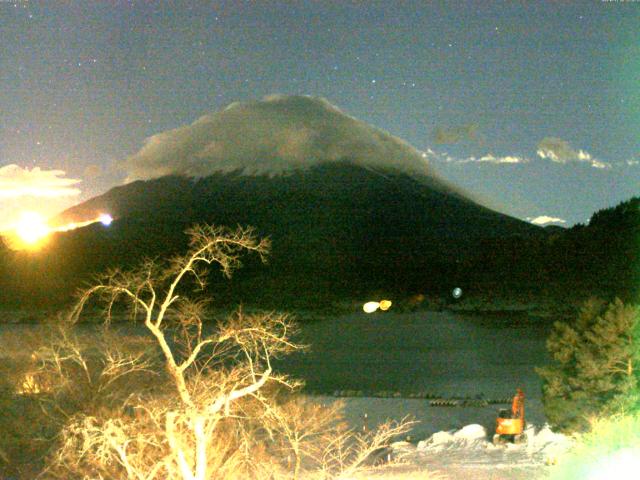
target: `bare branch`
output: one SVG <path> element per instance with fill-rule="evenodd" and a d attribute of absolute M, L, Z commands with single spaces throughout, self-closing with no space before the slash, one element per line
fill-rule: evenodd
<path fill-rule="evenodd" d="M 194 347 L 192 352 L 188 358 L 178 366 L 178 371 L 181 373 L 185 371 L 189 366 L 191 366 L 198 356 L 200 352 L 203 347 L 210 344 L 214 342 L 213 340 L 209 339 L 208 340 L 204 340 L 200 342 Z"/>
<path fill-rule="evenodd" d="M 146 331 L 164 361 L 165 374 L 170 388 L 144 391 L 134 390 L 118 399 L 114 392 L 121 386 L 143 374 L 160 375 L 160 369 L 154 372 L 155 360 L 144 350 L 122 353 L 116 343 L 106 341 L 89 356 L 86 346 L 69 334 L 49 350 L 50 360 L 45 360 L 62 384 L 72 386 L 70 364 L 85 373 L 85 383 L 92 385 L 92 399 L 102 402 L 95 416 L 69 413 L 50 473 L 56 478 L 126 478 L 140 480 L 229 478 L 274 477 L 283 473 L 284 459 L 275 455 L 284 452 L 294 457 L 293 465 L 287 465 L 296 480 L 308 469 L 327 473 L 326 478 L 343 473 L 356 472 L 376 449 L 381 448 L 411 425 L 407 422 L 385 428 L 371 436 L 358 436 L 344 427 L 337 414 L 337 408 L 296 407 L 295 402 L 283 403 L 280 393 L 293 391 L 301 384 L 272 370 L 272 359 L 303 348 L 291 339 L 296 331 L 290 316 L 273 312 L 246 315 L 241 309 L 210 331 L 203 327 L 207 302 L 190 299 L 185 287 L 186 279 L 198 288 L 204 288 L 207 269 L 216 264 L 227 277 L 240 265 L 241 254 L 255 252 L 264 262 L 269 246 L 268 239 L 258 240 L 252 229 L 239 227 L 234 230 L 206 225 L 198 225 L 188 230 L 190 241 L 188 252 L 163 264 L 151 259 L 129 272 L 114 270 L 99 279 L 96 285 L 82 292 L 70 316 L 73 324 L 77 323 L 88 302 L 94 298 L 106 304 L 105 339 L 112 311 L 122 303 L 128 307 L 134 319 L 142 311 Z"/>

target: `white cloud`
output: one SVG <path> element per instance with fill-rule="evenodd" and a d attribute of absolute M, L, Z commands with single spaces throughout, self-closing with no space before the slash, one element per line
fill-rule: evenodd
<path fill-rule="evenodd" d="M 591 162 L 591 166 L 598 169 L 607 169 L 611 168 L 611 165 L 607 163 L 599 161 L 595 159 L 592 159 Z"/>
<path fill-rule="evenodd" d="M 276 174 L 301 168 L 309 168 L 319 163 L 345 161 L 370 168 L 389 167 L 412 174 L 435 177 L 428 166 L 434 152 L 417 150 L 403 140 L 345 114 L 322 98 L 278 95 L 266 97 L 261 101 L 234 103 L 221 111 L 201 117 L 191 124 L 157 134 L 149 138 L 138 152 L 123 163 L 128 176 L 127 180 L 148 179 L 172 174 L 199 177 L 236 170 L 258 174 Z"/>
<path fill-rule="evenodd" d="M 547 215 L 543 215 L 534 218 L 530 217 L 525 218 L 533 224 L 540 225 L 545 225 L 551 223 L 566 223 L 566 220 L 565 220 L 561 218 L 548 216 Z"/>
<path fill-rule="evenodd" d="M 514 156 L 509 156 L 497 157 L 492 154 L 488 154 L 478 158 L 473 156 L 461 159 L 459 158 L 452 157 L 446 154 L 442 154 L 434 159 L 440 159 L 448 163 L 460 163 L 458 164 L 474 163 L 507 164 L 515 164 L 528 163 L 529 161 L 527 158 Z"/>
<path fill-rule="evenodd" d="M 525 163 L 529 161 L 525 158 L 513 156 L 496 157 L 491 154 L 488 154 L 477 160 L 480 162 L 486 162 L 498 164 L 510 164 Z"/>
<path fill-rule="evenodd" d="M 38 167 L 34 167 L 33 169 L 23 168 L 15 164 L 0 167 L 0 197 L 5 199 L 23 197 L 45 197 L 50 198 L 74 196 L 78 195 L 82 192 L 74 186 L 82 181 L 78 179 L 65 178 L 66 173 L 61 170 L 43 170 Z"/>
<path fill-rule="evenodd" d="M 578 160 L 583 161 L 592 161 L 593 159 L 590 153 L 580 150 L 578 152 Z"/>
<path fill-rule="evenodd" d="M 553 137 L 546 137 L 538 143 L 536 154 L 541 158 L 550 160 L 557 163 L 565 164 L 571 162 L 582 162 L 589 163 L 593 168 L 602 169 L 612 168 L 610 164 L 599 160 L 595 158 L 588 152 L 581 149 L 576 150 L 566 141 L 562 139 Z"/>
<path fill-rule="evenodd" d="M 542 158 L 545 159 L 549 159 L 555 162 L 562 163 L 566 163 L 563 159 L 562 162 L 553 150 L 541 149 L 540 147 L 537 151 L 537 155 Z"/>

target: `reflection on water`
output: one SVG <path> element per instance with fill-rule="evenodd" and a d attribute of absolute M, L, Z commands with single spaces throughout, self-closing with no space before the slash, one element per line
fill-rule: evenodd
<path fill-rule="evenodd" d="M 384 315 L 355 314 L 304 325 L 298 341 L 310 345 L 310 351 L 281 360 L 278 365 L 288 373 L 304 379 L 310 391 L 329 392 L 341 389 L 349 389 L 369 392 L 398 391 L 405 393 L 425 392 L 445 396 L 464 396 L 493 395 L 510 396 L 517 385 L 539 398 L 540 383 L 533 367 L 546 363 L 545 339 L 550 329 L 550 322 L 530 318 L 520 313 L 513 314 L 473 316 L 439 312 L 421 312 L 417 313 L 388 313 Z"/>

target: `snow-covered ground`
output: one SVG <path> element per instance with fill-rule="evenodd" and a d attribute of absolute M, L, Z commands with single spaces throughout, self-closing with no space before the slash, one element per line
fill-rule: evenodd
<path fill-rule="evenodd" d="M 524 479 L 533 480 L 545 477 L 560 456 L 571 444 L 571 440 L 564 435 L 553 433 L 547 425 L 529 423 L 526 432 L 526 442 L 519 444 L 493 445 L 492 440 L 497 409 L 490 407 L 430 407 L 428 401 L 412 399 L 355 397 L 338 399 L 344 403 L 346 420 L 355 428 L 372 428 L 389 418 L 398 420 L 405 415 L 410 415 L 419 422 L 409 435 L 408 442 L 400 442 L 394 445 L 395 454 L 404 458 L 406 466 L 378 469 L 370 475 L 387 479 L 392 472 L 404 480 L 426 478 L 427 472 L 439 472 L 446 478 L 454 480 L 475 479 Z M 319 403 L 327 404 L 337 401 L 336 397 L 320 396 L 313 399 Z"/>
<path fill-rule="evenodd" d="M 557 460 L 571 446 L 571 440 L 563 435 L 554 433 L 546 426 L 538 430 L 532 424 L 526 430 L 527 442 L 518 445 L 510 444 L 496 446 L 489 439 L 493 432 L 488 433 L 482 425 L 470 424 L 457 431 L 447 432 L 438 432 L 415 446 L 410 443 L 396 444 L 396 450 L 403 452 L 409 465 L 419 472 L 421 467 L 429 471 L 441 472 L 451 479 L 529 479 L 544 478 Z"/>
<path fill-rule="evenodd" d="M 305 380 L 312 391 L 327 393 L 315 395 L 316 401 L 327 404 L 338 400 L 332 393 L 343 394 L 348 390 L 348 397 L 342 398 L 346 420 L 356 429 L 372 428 L 388 419 L 401 419 L 408 414 L 419 422 L 410 433 L 409 443 L 397 444 L 397 451 L 406 454 L 407 465 L 370 472 L 370 478 L 428 479 L 428 472 L 440 471 L 448 479 L 536 479 L 545 477 L 555 460 L 570 444 L 568 439 L 545 428 L 545 418 L 542 410 L 540 381 L 534 369 L 546 362 L 545 342 L 551 324 L 519 314 L 496 316 L 471 316 L 442 312 L 423 312 L 399 314 L 390 313 L 373 315 L 355 314 L 304 325 L 300 340 L 311 346 L 311 351 L 282 363 L 286 371 Z M 509 405 L 490 404 L 486 406 L 432 406 L 429 399 L 407 397 L 418 394 L 446 398 L 458 397 L 481 398 L 488 400 L 510 398 L 517 387 L 523 388 L 526 396 L 526 415 L 529 426 L 527 442 L 519 445 L 495 446 L 491 443 L 498 409 Z M 375 392 L 397 392 L 398 398 L 377 398 Z"/>

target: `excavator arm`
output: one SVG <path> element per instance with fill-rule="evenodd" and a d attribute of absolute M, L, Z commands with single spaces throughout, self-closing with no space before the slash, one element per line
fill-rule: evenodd
<path fill-rule="evenodd" d="M 494 443 L 500 443 L 507 441 L 520 442 L 523 438 L 523 434 L 525 426 L 525 396 L 521 389 L 518 388 L 516 394 L 513 398 L 510 412 L 507 410 L 502 410 L 499 414 L 497 420 L 496 433 L 494 436 Z"/>

